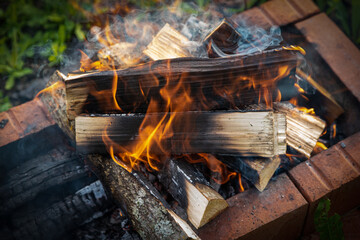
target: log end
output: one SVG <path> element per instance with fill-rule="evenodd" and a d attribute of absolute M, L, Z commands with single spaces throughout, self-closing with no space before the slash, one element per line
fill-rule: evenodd
<path fill-rule="evenodd" d="M 186 182 L 186 187 L 188 195 L 187 195 L 189 199 L 194 198 L 199 200 L 197 201 L 188 201 L 189 205 L 188 204 L 187 212 L 189 220 L 197 229 L 201 227 L 213 219 L 222 212 L 228 207 L 228 203 L 222 198 L 220 194 L 206 185 L 197 183 L 194 185 L 187 181 Z"/>
<path fill-rule="evenodd" d="M 259 167 L 258 172 L 259 177 L 257 182 L 253 183 L 256 188 L 261 192 L 265 189 L 268 184 L 268 183 L 278 167 L 280 166 L 281 160 L 279 156 L 275 156 L 275 157 L 264 160 L 260 160 L 259 159 L 253 161 L 252 164 L 253 166 L 259 164 L 260 167 L 261 165 L 261 170 Z M 265 164 L 263 163 L 260 164 L 260 161 L 262 162 L 266 160 Z"/>

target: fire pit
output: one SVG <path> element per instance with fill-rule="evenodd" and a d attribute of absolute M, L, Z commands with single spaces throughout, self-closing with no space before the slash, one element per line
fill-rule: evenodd
<path fill-rule="evenodd" d="M 314 211 L 320 199 L 326 196 L 331 199 L 334 212 L 345 213 L 360 204 L 353 192 L 359 189 L 360 162 L 355 145 L 359 140 L 359 123 L 358 88 L 355 76 L 347 73 L 359 71 L 356 64 L 348 63 L 330 55 L 326 49 L 346 43 L 344 51 L 351 54 L 353 61 L 358 62 L 360 54 L 345 36 L 323 43 L 321 37 L 339 29 L 309 1 L 301 5 L 296 1 L 280 1 L 274 0 L 236 16 L 214 23 L 190 17 L 181 32 L 170 17 L 167 24 L 146 30 L 153 38 L 139 38 L 137 43 L 116 40 L 110 28 L 103 32 L 93 29 L 93 33 L 106 47 L 99 50 L 96 62 L 83 53 L 80 70 L 66 75 L 59 72 L 54 74 L 49 84 L 33 101 L 12 109 L 0 115 L 2 136 L 0 149 L 2 160 L 6 155 L 15 160 L 10 164 L 1 163 L 5 176 L 11 176 L 0 190 L 4 193 L 2 215 L 13 219 L 2 231 L 17 238 L 58 236 L 51 232 L 66 214 L 71 220 L 60 224 L 63 234 L 75 225 L 80 225 L 109 210 L 111 195 L 131 220 L 133 226 L 143 239 L 161 238 L 166 239 L 192 238 L 211 239 L 294 239 L 312 232 Z M 279 40 L 273 25 L 281 25 L 285 44 L 281 46 L 269 46 L 269 41 L 256 35 L 250 38 L 244 37 L 239 19 L 245 19 L 250 24 L 261 26 L 274 34 L 272 41 Z M 60 184 L 62 193 L 56 193 L 45 214 L 29 214 L 36 201 L 44 201 Z M 85 165 L 76 161 L 79 157 L 72 148 L 76 143 L 76 150 L 105 186 L 108 196 L 95 176 L 87 177 Z M 44 148 L 30 149 L 36 137 Z M 48 165 L 44 169 L 32 169 L 33 165 L 44 162 Z M 206 25 L 211 31 L 201 32 L 191 29 Z M 33 158 L 23 164 L 23 170 L 14 168 L 18 163 Z M 19 146 L 24 146 L 24 153 L 14 154 Z M 318 29 L 314 22 L 331 27 Z M 304 63 L 314 66 L 311 75 Z M 39 153 L 48 151 L 43 158 L 35 158 Z M 27 176 L 37 175 L 33 184 Z M 25 214 L 13 214 L 19 207 Z M 50 219 L 49 231 L 43 230 Z M 76 212 L 78 216 L 71 218 L 71 212 Z M 346 74 L 340 69 L 346 65 Z M 75 181 L 78 187 L 71 187 Z M 22 111 L 29 107 L 27 114 Z"/>

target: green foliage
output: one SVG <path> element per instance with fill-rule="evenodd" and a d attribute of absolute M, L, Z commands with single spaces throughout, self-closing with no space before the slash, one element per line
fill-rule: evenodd
<path fill-rule="evenodd" d="M 340 27 L 349 38 L 356 44 L 360 45 L 360 1 L 358 0 L 315 0 L 316 4 L 319 6 L 320 10 L 326 12 Z"/>
<path fill-rule="evenodd" d="M 0 89 L 0 112 L 6 111 L 7 110 L 11 108 L 12 106 L 12 104 L 11 104 L 8 96 L 4 96 L 2 91 Z"/>
<path fill-rule="evenodd" d="M 329 199 L 321 199 L 319 203 L 315 212 L 314 220 L 315 226 L 316 231 L 320 234 L 320 239 L 323 240 L 343 240 L 344 238 L 344 234 L 343 234 L 341 218 L 338 214 L 334 214 L 333 216 L 329 217 L 330 204 L 331 204 Z"/>
<path fill-rule="evenodd" d="M 25 62 L 26 58 L 33 57 L 35 53 L 35 47 L 40 48 L 40 56 L 47 58 L 51 65 L 55 65 L 60 63 L 62 59 L 62 55 L 67 47 L 66 42 L 70 40 L 74 34 L 80 40 L 84 40 L 85 35 L 82 30 L 82 27 L 77 18 L 76 12 L 69 1 L 63 1 L 43 0 L 39 1 L 31 0 L 19 0 L 17 1 L 9 1 L 5 9 L 0 11 L 0 21 L 3 23 L 0 29 L 0 75 L 7 77 L 4 86 L 5 90 L 10 90 L 14 85 L 16 79 L 32 73 L 30 68 L 25 67 Z"/>

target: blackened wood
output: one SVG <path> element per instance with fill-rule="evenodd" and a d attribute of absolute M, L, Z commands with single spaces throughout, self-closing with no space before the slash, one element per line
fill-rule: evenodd
<path fill-rule="evenodd" d="M 160 181 L 170 193 L 178 202 L 182 208 L 186 210 L 189 221 L 198 229 L 210 221 L 228 207 L 227 203 L 218 192 L 209 187 L 209 184 L 202 174 L 187 162 L 183 159 L 169 159 L 160 175 Z"/>
<path fill-rule="evenodd" d="M 274 174 L 276 170 L 279 166 L 281 162 L 280 156 L 275 156 L 271 158 L 246 158 L 240 157 L 228 156 L 226 157 L 220 157 L 221 161 L 222 161 L 230 167 L 238 172 L 252 183 L 258 190 L 262 192 L 266 187 L 271 178 Z"/>
<path fill-rule="evenodd" d="M 153 186 L 144 179 L 129 172 L 115 163 L 112 159 L 98 155 L 89 155 L 88 158 L 104 185 L 111 193 L 114 199 L 124 207 L 132 222 L 134 227 L 143 239 L 179 239 L 198 238 L 196 236 L 183 220 L 179 219 L 178 216 L 168 209 L 164 200 L 159 197 L 159 194 Z"/>
<path fill-rule="evenodd" d="M 104 190 L 100 182 L 96 181 L 82 188 L 75 193 L 70 195 L 65 198 L 45 207 L 46 203 L 42 203 L 40 208 L 19 208 L 12 216 L 7 219 L 7 223 L 12 232 L 13 237 L 17 239 L 63 239 L 72 230 L 77 228 L 85 223 L 101 216 L 111 208 L 111 202 L 106 195 Z"/>
<path fill-rule="evenodd" d="M 192 112 L 172 113 L 167 115 L 176 114 L 172 121 L 173 130 L 173 134 L 160 131 L 154 134 L 156 138 L 160 133 L 165 138 L 162 142 L 162 147 L 166 149 L 166 153 L 215 153 L 234 154 L 246 156 L 255 156 L 270 157 L 280 154 L 285 154 L 286 150 L 285 136 L 286 124 L 285 115 L 281 113 L 274 113 L 269 111 L 267 112 Z M 123 151 L 132 151 L 126 147 L 138 142 L 138 130 L 144 118 L 143 114 L 121 114 L 119 115 L 91 116 L 80 116 L 76 118 L 76 136 L 77 150 L 82 153 L 97 152 L 105 152 L 104 143 L 102 137 L 105 133 L 113 141 L 123 147 Z M 162 118 L 164 114 L 159 114 L 156 113 L 147 115 L 147 119 L 156 124 L 158 120 Z M 156 145 L 151 145 L 153 153 L 163 154 L 164 152 L 158 150 Z M 142 128 L 147 127 L 146 123 Z"/>
<path fill-rule="evenodd" d="M 8 178 L 4 181 L 0 187 L 0 210 L 1 214 L 11 213 L 15 209 L 34 200 L 39 194 L 52 188 L 55 189 L 60 187 L 64 184 L 73 182 L 80 179 L 86 182 L 86 178 L 91 179 L 83 163 L 74 151 L 68 150 L 66 146 L 62 146 L 52 150 L 47 153 L 29 160 L 12 170 L 7 174 Z"/>
<path fill-rule="evenodd" d="M 205 37 L 204 42 L 207 46 L 209 57 L 220 57 L 223 55 L 216 50 L 219 49 L 223 52 L 221 53 L 230 54 L 234 54 L 238 48 L 241 43 L 242 37 L 240 33 L 236 29 L 236 24 L 230 19 L 224 19 Z"/>
<path fill-rule="evenodd" d="M 154 61 L 138 66 L 116 71 L 118 78 L 116 90 L 116 100 L 121 112 L 114 103 L 112 88 L 114 77 L 114 71 L 75 73 L 71 73 L 65 78 L 66 90 L 67 112 L 71 120 L 82 113 L 145 112 L 151 99 L 157 100 L 160 106 L 166 102 L 160 95 L 159 91 L 168 83 L 167 88 L 175 87 L 179 82 L 189 90 L 189 95 L 193 100 L 189 110 L 227 109 L 232 106 L 237 106 L 259 102 L 259 92 L 266 88 L 275 95 L 276 84 L 281 80 L 294 75 L 298 58 L 294 51 L 278 49 L 244 57 L 237 56 L 233 57 L 211 59 L 199 58 L 184 58 Z"/>

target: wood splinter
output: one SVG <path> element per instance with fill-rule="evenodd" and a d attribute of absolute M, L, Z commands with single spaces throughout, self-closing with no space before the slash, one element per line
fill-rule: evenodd
<path fill-rule="evenodd" d="M 159 174 L 160 180 L 173 197 L 177 200 L 181 207 L 185 209 L 189 220 L 196 228 L 200 228 L 218 215 L 228 207 L 227 203 L 220 194 L 208 186 L 208 182 L 201 173 L 197 171 L 194 167 L 183 159 L 171 159 L 167 161 L 162 173 Z"/>

